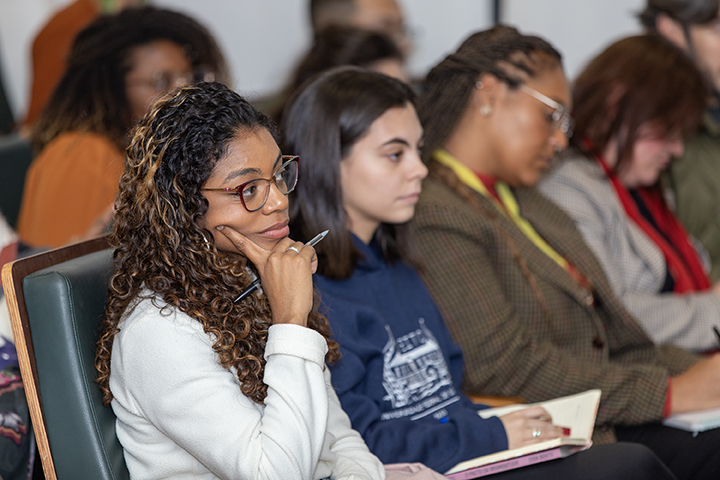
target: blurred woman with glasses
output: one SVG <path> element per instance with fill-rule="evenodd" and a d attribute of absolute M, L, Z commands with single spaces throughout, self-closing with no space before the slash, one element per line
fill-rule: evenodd
<path fill-rule="evenodd" d="M 18 223 L 18 231 L 23 241 L 35 247 L 57 247 L 90 230 L 100 233 L 110 217 L 119 179 L 124 167 L 123 159 L 128 140 L 128 131 L 145 113 L 155 99 L 169 90 L 199 80 L 216 79 L 227 82 L 227 68 L 221 53 L 209 32 L 194 20 L 180 13 L 148 7 L 127 9 L 117 14 L 99 17 L 78 35 L 68 58 L 66 71 L 49 102 L 33 126 L 32 139 L 37 157 L 28 171 Z"/>
<path fill-rule="evenodd" d="M 717 337 L 712 333 L 713 326 L 720 326 L 720 285 L 712 285 L 693 241 L 671 211 L 664 197 L 659 175 L 674 159 L 682 155 L 684 138 L 695 131 L 705 110 L 706 94 L 702 75 L 685 53 L 658 34 L 626 38 L 613 44 L 588 64 L 575 82 L 573 114 L 577 122 L 576 134 L 572 139 L 573 147 L 541 185 L 541 190 L 573 218 L 584 238 L 600 261 L 613 288 L 628 310 L 635 315 L 651 338 L 658 344 L 672 344 L 698 351 L 718 349 Z"/>
<path fill-rule="evenodd" d="M 425 155 L 430 171 L 416 210 L 414 227 L 424 265 L 420 272 L 467 360 L 463 388 L 469 394 L 519 396 L 531 403 L 599 387 L 602 392 L 593 438 L 596 445 L 623 439 L 647 444 L 679 478 L 715 478 L 720 468 L 718 449 L 720 429 L 697 434 L 664 427 L 659 423 L 670 414 L 720 406 L 720 354 L 703 359 L 673 346 L 657 347 L 615 293 L 601 266 L 570 217 L 546 198 L 535 187 L 557 152 L 567 147 L 572 124 L 567 116 L 572 103 L 569 85 L 563 73 L 560 54 L 544 40 L 499 26 L 473 35 L 428 74 L 425 93 L 419 99 L 418 112 L 425 130 Z"/>
<path fill-rule="evenodd" d="M 117 417 L 117 434 L 132 478 L 334 479 L 383 480 L 383 466 L 369 451 L 340 406 L 325 365 L 339 358 L 337 343 L 331 340 L 326 319 L 317 313 L 311 277 L 318 264 L 314 249 L 288 237 L 288 196 L 297 182 L 298 158 L 281 155 L 270 120 L 221 83 L 202 83 L 182 89 L 160 100 L 135 129 L 121 182 L 111 242 L 114 247 L 115 269 L 97 351 L 98 380 L 106 405 L 111 405 Z M 237 298 L 259 276 L 263 287 L 239 302 Z"/>

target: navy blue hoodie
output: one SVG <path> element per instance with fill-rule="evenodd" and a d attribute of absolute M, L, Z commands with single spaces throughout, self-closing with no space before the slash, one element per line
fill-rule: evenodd
<path fill-rule="evenodd" d="M 415 270 L 400 262 L 390 266 L 384 262 L 375 244 L 368 246 L 353 236 L 356 245 L 365 258 L 359 262 L 351 278 L 343 281 L 335 281 L 319 276 L 315 280 L 323 304 L 321 311 L 329 318 L 333 336 L 339 343 L 343 358 L 332 366 L 332 379 L 343 407 L 373 453 L 385 463 L 420 462 L 442 473 L 460 462 L 507 448 L 507 438 L 501 421 L 496 416 L 485 421 L 475 413 L 480 408 L 459 391 L 463 372 L 462 353 L 451 337 L 435 304 Z"/>

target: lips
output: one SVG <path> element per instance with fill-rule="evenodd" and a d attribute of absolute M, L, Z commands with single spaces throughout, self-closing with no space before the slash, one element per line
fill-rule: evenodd
<path fill-rule="evenodd" d="M 283 238 L 289 235 L 289 229 L 288 224 L 290 220 L 286 219 L 284 221 L 275 223 L 259 233 L 259 235 L 269 238 L 278 239 Z"/>
<path fill-rule="evenodd" d="M 405 201 L 413 203 L 416 203 L 418 200 L 421 192 L 419 190 L 415 192 L 398 198 L 401 201 Z"/>

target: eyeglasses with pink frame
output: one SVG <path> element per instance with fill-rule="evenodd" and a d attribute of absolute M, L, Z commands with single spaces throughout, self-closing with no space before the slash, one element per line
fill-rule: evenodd
<path fill-rule="evenodd" d="M 294 190 L 298 180 L 298 168 L 299 156 L 295 155 L 282 155 L 283 164 L 275 171 L 270 179 L 259 178 L 251 180 L 235 187 L 217 188 L 203 188 L 202 191 L 220 191 L 239 196 L 244 208 L 249 212 L 254 212 L 261 209 L 265 204 L 268 198 L 271 184 L 275 184 L 279 192 L 286 196 Z"/>

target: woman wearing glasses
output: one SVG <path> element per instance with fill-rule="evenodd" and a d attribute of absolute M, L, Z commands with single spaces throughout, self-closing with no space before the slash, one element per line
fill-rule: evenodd
<path fill-rule="evenodd" d="M 720 286 L 712 286 L 692 241 L 666 204 L 659 179 L 661 173 L 674 158 L 682 155 L 684 137 L 695 131 L 702 117 L 706 98 L 702 76 L 688 56 L 662 37 L 647 35 L 627 38 L 612 45 L 589 64 L 574 84 L 573 114 L 577 121 L 576 132 L 572 139 L 573 147 L 541 185 L 541 190 L 573 218 L 584 238 L 599 259 L 612 286 L 628 310 L 635 315 L 651 338 L 658 344 L 670 343 L 692 350 L 718 349 L 717 337 L 711 332 L 714 325 L 720 326 Z"/>
<path fill-rule="evenodd" d="M 414 225 L 424 263 L 420 272 L 467 360 L 463 388 L 470 394 L 520 396 L 530 403 L 594 388 L 603 390 L 593 437 L 596 444 L 626 439 L 648 444 L 678 477 L 714 478 L 719 470 L 718 430 L 697 435 L 660 426 L 659 422 L 668 414 L 720 406 L 720 355 L 700 359 L 680 348 L 656 346 L 615 294 L 601 266 L 567 214 L 544 197 L 534 188 L 556 153 L 566 147 L 572 125 L 567 116 L 572 99 L 557 50 L 541 39 L 520 34 L 513 28 L 500 26 L 474 35 L 429 73 L 418 111 L 425 130 L 425 151 L 430 171 L 417 207 Z"/>
<path fill-rule="evenodd" d="M 221 83 L 203 83 L 183 89 L 157 103 L 135 130 L 121 182 L 113 233 L 115 270 L 97 352 L 98 384 L 117 417 L 117 434 L 132 478 L 314 479 L 384 479 L 382 464 L 371 454 L 341 408 L 324 362 L 338 359 L 338 345 L 329 338 L 327 321 L 314 309 L 312 275 L 318 265 L 313 248 L 288 238 L 288 197 L 297 182 L 298 158 L 282 156 L 275 141 L 270 120 Z M 258 275 L 263 289 L 236 303 L 237 297 Z"/>
<path fill-rule="evenodd" d="M 196 75 L 203 76 L 211 70 L 221 81 L 227 78 L 225 62 L 209 32 L 194 20 L 180 13 L 150 7 L 126 9 L 117 14 L 99 17 L 77 35 L 67 61 L 67 69 L 51 98 L 34 125 L 32 135 L 33 146 L 38 155 L 28 171 L 18 223 L 18 232 L 24 242 L 34 247 L 53 247 L 65 244 L 75 236 L 86 233 L 98 219 L 97 235 L 101 232 L 109 220 L 119 178 L 124 168 L 124 151 L 129 142 L 128 131 L 147 111 L 154 100 L 171 89 L 194 82 Z"/>

